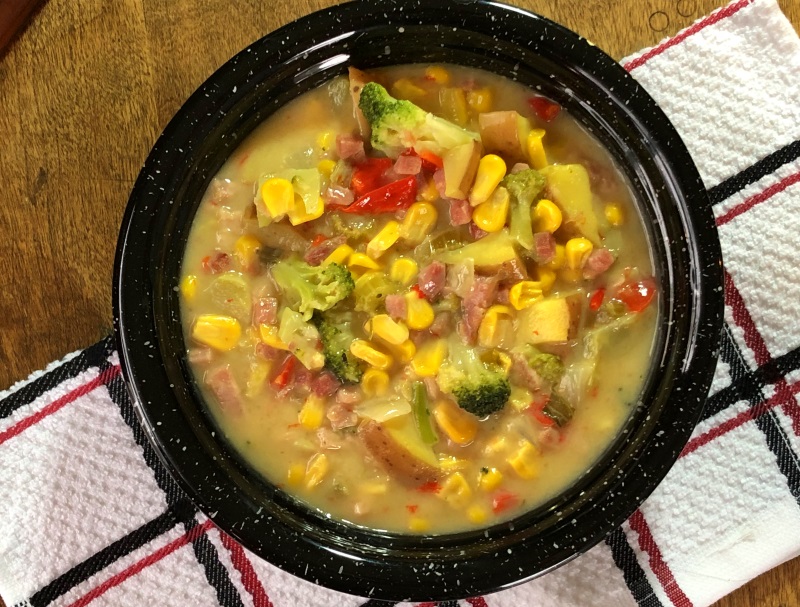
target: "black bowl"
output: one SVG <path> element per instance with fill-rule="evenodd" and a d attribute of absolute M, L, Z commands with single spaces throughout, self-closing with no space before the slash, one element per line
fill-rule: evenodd
<path fill-rule="evenodd" d="M 117 252 L 114 285 L 116 334 L 124 376 L 143 424 L 165 465 L 196 504 L 219 526 L 261 557 L 295 575 L 343 592 L 385 599 L 438 600 L 473 596 L 507 587 L 548 572 L 592 547 L 630 515 L 652 491 L 677 458 L 700 415 L 714 369 L 722 318 L 721 253 L 706 192 L 685 146 L 654 100 L 614 61 L 579 36 L 546 19 L 509 6 L 481 0 L 396 1 L 348 3 L 304 17 L 259 40 L 226 63 L 192 95 L 158 139 L 134 187 L 123 221 Z M 609 148 L 637 193 L 660 280 L 660 325 L 652 368 L 640 399 L 617 441 L 575 485 L 543 507 L 486 530 L 424 537 L 377 532 L 330 520 L 285 494 L 251 470 L 219 436 L 197 393 L 185 360 L 177 292 L 180 265 L 192 220 L 207 184 L 237 145 L 263 120 L 288 101 L 341 73 L 351 64 L 364 68 L 416 62 L 448 62 L 485 69 L 535 87 L 564 106 Z"/>

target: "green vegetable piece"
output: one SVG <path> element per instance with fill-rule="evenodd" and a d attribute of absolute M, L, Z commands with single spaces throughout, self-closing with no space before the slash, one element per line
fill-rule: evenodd
<path fill-rule="evenodd" d="M 514 246 L 515 242 L 506 228 L 497 232 L 488 235 L 478 240 L 459 248 L 444 251 L 434 257 L 445 263 L 450 264 L 464 263 L 471 259 L 476 267 L 496 266 L 518 258 Z"/>
<path fill-rule="evenodd" d="M 425 111 L 409 101 L 396 99 L 389 94 L 383 86 L 374 82 L 370 82 L 364 85 L 360 95 L 359 106 L 371 128 L 371 145 L 394 159 L 404 150 L 412 147 L 417 151 L 429 151 L 441 156 L 444 152 L 457 146 L 479 140 L 479 135 Z"/>
<path fill-rule="evenodd" d="M 527 250 L 532 250 L 534 243 L 531 214 L 533 203 L 544 188 L 546 181 L 543 175 L 534 169 L 528 169 L 506 176 L 501 185 L 507 188 L 510 195 L 511 203 L 509 224 L 510 234 L 512 238 Z"/>
<path fill-rule="evenodd" d="M 440 388 L 453 396 L 461 408 L 479 417 L 484 417 L 501 410 L 507 404 L 511 391 L 509 381 L 499 368 L 481 360 L 478 350 L 463 343 L 457 336 L 449 340 L 449 356 L 440 369 L 437 379 Z"/>
<path fill-rule="evenodd" d="M 291 351 L 306 368 L 313 370 L 320 369 L 324 364 L 325 360 L 323 354 L 317 349 L 320 339 L 320 335 L 317 329 L 303 319 L 302 315 L 285 306 L 281 312 L 279 321 L 278 336 L 284 343 L 289 345 Z"/>
<path fill-rule="evenodd" d="M 431 421 L 428 403 L 427 391 L 423 382 L 414 382 L 413 389 L 412 412 L 415 418 L 420 435 L 424 443 L 428 445 L 434 445 L 438 440 L 438 436 Z"/>
<path fill-rule="evenodd" d="M 535 370 L 540 377 L 552 386 L 556 386 L 560 383 L 565 371 L 564 365 L 561 359 L 556 355 L 542 352 L 532 345 L 527 344 L 518 350 L 525 358 L 529 366 Z"/>
<path fill-rule="evenodd" d="M 547 416 L 553 420 L 560 427 L 566 425 L 572 418 L 574 414 L 574 407 L 566 400 L 557 394 L 553 393 L 542 411 Z"/>
<path fill-rule="evenodd" d="M 352 293 L 354 288 L 354 282 L 351 274 L 345 267 L 339 264 L 333 263 L 322 266 L 312 266 L 297 258 L 293 257 L 274 264 L 271 270 L 273 277 L 290 302 L 292 307 L 302 314 L 305 320 L 309 320 L 315 310 L 328 310 Z"/>
<path fill-rule="evenodd" d="M 323 348 L 323 352 L 325 359 L 325 365 L 342 383 L 355 384 L 360 382 L 364 372 L 363 363 L 349 352 L 350 345 L 355 338 L 351 328 L 351 323 L 349 315 L 337 315 L 316 311 L 312 318 L 312 322 L 318 329 Z"/>
<path fill-rule="evenodd" d="M 383 271 L 374 271 L 363 274 L 355 283 L 354 294 L 355 301 L 354 310 L 360 312 L 365 312 L 372 315 L 376 314 L 383 306 L 387 295 L 393 294 L 399 292 L 401 285 L 393 281 Z"/>

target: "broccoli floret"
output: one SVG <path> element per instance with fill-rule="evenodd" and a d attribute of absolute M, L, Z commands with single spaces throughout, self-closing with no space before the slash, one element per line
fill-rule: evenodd
<path fill-rule="evenodd" d="M 381 84 L 371 82 L 364 85 L 360 95 L 359 107 L 370 125 L 372 134 L 370 140 L 373 147 L 392 157 L 397 157 L 404 149 L 412 147 L 419 152 L 425 150 L 441 155 L 445 151 L 457 146 L 479 139 L 478 134 L 460 127 L 444 119 L 427 112 L 409 101 L 394 99 Z"/>
<path fill-rule="evenodd" d="M 556 386 L 560 383 L 565 371 L 564 365 L 562 361 L 558 356 L 551 354 L 542 352 L 532 345 L 527 344 L 518 351 L 522 354 L 529 366 L 535 370 L 540 377 L 552 386 Z"/>
<path fill-rule="evenodd" d="M 333 263 L 322 266 L 312 266 L 296 258 L 290 258 L 272 266 L 272 276 L 297 311 L 303 314 L 305 320 L 310 319 L 314 310 L 324 311 L 329 309 L 352 293 L 355 285 L 351 274 L 345 267 L 339 264 Z"/>
<path fill-rule="evenodd" d="M 528 250 L 532 250 L 534 242 L 531 217 L 531 208 L 535 199 L 545 187 L 546 180 L 542 174 L 533 169 L 527 169 L 516 173 L 510 174 L 503 180 L 502 185 L 508 190 L 511 200 L 510 218 L 509 223 L 511 237 L 517 241 L 521 246 Z"/>
<path fill-rule="evenodd" d="M 323 347 L 323 352 L 325 359 L 325 366 L 343 383 L 355 384 L 360 382 L 364 372 L 362 365 L 359 360 L 352 355 L 349 349 L 350 345 L 355 338 L 351 329 L 351 324 L 346 316 L 337 317 L 317 311 L 312 318 L 313 324 L 317 327 Z"/>
<path fill-rule="evenodd" d="M 477 349 L 466 345 L 457 338 L 449 340 L 449 351 L 448 358 L 440 369 L 437 379 L 440 388 L 454 396 L 459 407 L 479 417 L 483 417 L 501 410 L 506 404 L 510 396 L 511 389 L 507 378 L 499 368 L 482 360 Z"/>

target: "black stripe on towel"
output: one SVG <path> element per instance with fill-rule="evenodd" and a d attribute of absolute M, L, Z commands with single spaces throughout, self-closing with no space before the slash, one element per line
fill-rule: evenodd
<path fill-rule="evenodd" d="M 753 183 L 774 172 L 783 165 L 793 161 L 800 157 L 800 141 L 794 141 L 769 155 L 749 167 L 708 190 L 709 195 L 712 205 L 718 204 Z"/>
<path fill-rule="evenodd" d="M 383 600 L 375 599 L 370 599 L 358 606 L 361 607 L 394 607 L 398 604 L 395 602 L 388 602 Z"/>
<path fill-rule="evenodd" d="M 652 587 L 638 561 L 635 553 L 621 528 L 617 528 L 605 538 L 606 543 L 610 548 L 613 560 L 622 573 L 626 584 L 633 597 L 640 607 L 664 607 L 656 595 Z"/>

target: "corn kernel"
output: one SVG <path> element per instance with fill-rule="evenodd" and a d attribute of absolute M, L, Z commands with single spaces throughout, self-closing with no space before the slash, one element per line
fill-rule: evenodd
<path fill-rule="evenodd" d="M 564 267 L 566 260 L 565 250 L 565 246 L 561 244 L 556 244 L 554 257 L 551 261 L 544 265 L 545 268 L 552 270 L 558 270 Z"/>
<path fill-rule="evenodd" d="M 503 479 L 503 475 L 501 471 L 494 467 L 492 467 L 480 472 L 478 481 L 478 485 L 480 489 L 486 492 L 491 492 L 499 486 Z"/>
<path fill-rule="evenodd" d="M 260 241 L 255 236 L 246 234 L 238 238 L 234 245 L 234 253 L 241 267 L 248 269 L 254 266 L 258 252 L 262 245 Z"/>
<path fill-rule="evenodd" d="M 267 379 L 271 366 L 270 362 L 262 359 L 260 357 L 250 364 L 250 372 L 246 384 L 245 395 L 249 398 L 254 398 L 260 394 L 263 389 Z"/>
<path fill-rule="evenodd" d="M 420 198 L 424 201 L 433 202 L 440 198 L 439 193 L 434 180 L 431 178 L 427 180 L 425 185 L 419 193 Z"/>
<path fill-rule="evenodd" d="M 496 436 L 488 442 L 483 451 L 488 455 L 504 452 L 507 448 L 507 439 L 503 436 Z"/>
<path fill-rule="evenodd" d="M 359 492 L 363 494 L 372 495 L 385 495 L 387 491 L 387 486 L 385 483 L 375 482 L 367 482 L 359 485 Z"/>
<path fill-rule="evenodd" d="M 197 277 L 194 275 L 186 275 L 182 280 L 180 284 L 180 291 L 182 295 L 187 302 L 193 301 L 196 296 L 197 290 Z"/>
<path fill-rule="evenodd" d="M 408 258 L 397 258 L 392 264 L 390 268 L 390 279 L 405 286 L 411 285 L 418 273 L 418 265 L 415 260 Z"/>
<path fill-rule="evenodd" d="M 379 314 L 365 321 L 364 328 L 365 332 L 371 337 L 376 336 L 383 340 L 388 344 L 393 345 L 399 345 L 408 340 L 409 336 L 409 331 L 406 326 L 394 320 L 386 314 Z"/>
<path fill-rule="evenodd" d="M 472 110 L 476 113 L 482 113 L 491 111 L 493 97 L 491 89 L 484 87 L 477 89 L 473 89 L 467 93 L 467 103 Z"/>
<path fill-rule="evenodd" d="M 500 336 L 498 328 L 500 318 L 511 318 L 512 314 L 511 310 L 508 306 L 502 305 L 492 305 L 486 312 L 479 326 L 478 335 L 478 344 L 485 347 L 492 347 L 496 346 Z"/>
<path fill-rule="evenodd" d="M 509 292 L 509 301 L 516 310 L 521 310 L 529 307 L 544 295 L 538 283 L 529 281 L 521 281 L 512 286 Z"/>
<path fill-rule="evenodd" d="M 324 211 L 324 201 L 320 196 L 318 199 L 318 203 L 314 210 L 310 212 L 306 210 L 305 203 L 300 195 L 296 196 L 292 207 L 288 209 L 287 213 L 290 223 L 294 226 L 308 222 L 321 217 Z"/>
<path fill-rule="evenodd" d="M 318 170 L 324 177 L 329 179 L 336 165 L 336 162 L 330 159 L 323 159 L 318 163 L 317 168 Z"/>
<path fill-rule="evenodd" d="M 274 220 L 279 220 L 288 212 L 293 208 L 295 196 L 294 189 L 290 181 L 280 178 L 269 178 L 261 185 L 261 197 L 263 202 L 270 217 Z"/>
<path fill-rule="evenodd" d="M 411 362 L 412 369 L 419 377 L 429 377 L 437 374 L 447 354 L 448 350 L 447 342 L 442 339 L 427 341 L 418 349 L 416 354 Z"/>
<path fill-rule="evenodd" d="M 506 353 L 502 351 L 498 350 L 493 350 L 490 354 L 492 363 L 500 368 L 505 375 L 508 376 L 510 372 L 513 362 L 510 356 Z"/>
<path fill-rule="evenodd" d="M 358 339 L 354 339 L 350 346 L 350 351 L 354 356 L 376 368 L 384 371 L 389 369 L 393 362 L 391 357 L 377 349 L 373 344 L 366 340 Z"/>
<path fill-rule="evenodd" d="M 410 329 L 415 330 L 422 330 L 426 329 L 433 323 L 434 317 L 434 310 L 428 301 L 413 291 L 405 294 L 407 309 L 407 324 Z"/>
<path fill-rule="evenodd" d="M 426 91 L 412 82 L 410 79 L 402 78 L 394 82 L 391 87 L 391 93 L 395 98 L 413 101 L 418 101 L 426 96 Z"/>
<path fill-rule="evenodd" d="M 441 66 L 433 65 L 426 68 L 425 73 L 426 78 L 438 84 L 445 85 L 449 83 L 450 77 L 449 72 Z"/>
<path fill-rule="evenodd" d="M 569 239 L 565 246 L 565 251 L 566 267 L 571 270 L 578 270 L 582 269 L 593 249 L 593 245 L 588 239 L 581 237 Z"/>
<path fill-rule="evenodd" d="M 453 456 L 440 456 L 438 462 L 440 469 L 446 472 L 453 472 L 465 469 L 468 465 L 468 461 L 464 459 L 460 459 Z"/>
<path fill-rule="evenodd" d="M 427 202 L 416 202 L 410 206 L 404 218 L 400 227 L 400 236 L 406 241 L 411 244 L 418 244 L 435 228 L 438 218 L 438 213 L 435 206 Z"/>
<path fill-rule="evenodd" d="M 324 478 L 328 471 L 329 465 L 327 455 L 320 453 L 316 453 L 309 461 L 305 473 L 305 484 L 308 489 L 311 489 L 320 484 Z"/>
<path fill-rule="evenodd" d="M 316 430 L 321 426 L 325 416 L 325 410 L 324 401 L 321 397 L 311 394 L 306 400 L 301 409 L 298 415 L 298 422 L 304 427 L 309 430 Z"/>
<path fill-rule="evenodd" d="M 316 139 L 316 144 L 320 151 L 320 152 L 324 153 L 331 149 L 335 141 L 333 133 L 329 131 L 326 131 L 319 134 Z"/>
<path fill-rule="evenodd" d="M 409 517 L 408 529 L 412 531 L 421 533 L 429 530 L 430 526 L 429 522 L 426 518 L 415 516 Z"/>
<path fill-rule="evenodd" d="M 504 177 L 506 173 L 506 165 L 502 158 L 494 154 L 489 154 L 484 156 L 480 159 L 476 175 L 475 181 L 470 192 L 469 198 L 470 204 L 474 207 L 488 200 Z"/>
<path fill-rule="evenodd" d="M 467 510 L 467 516 L 470 521 L 475 524 L 480 524 L 485 523 L 488 517 L 488 514 L 485 508 L 479 505 L 471 505 Z"/>
<path fill-rule="evenodd" d="M 400 236 L 400 226 L 397 221 L 391 220 L 368 242 L 366 250 L 367 255 L 373 259 L 377 259 L 397 242 Z"/>
<path fill-rule="evenodd" d="M 539 468 L 538 461 L 538 451 L 534 445 L 525 439 L 520 448 L 507 460 L 519 477 L 528 480 L 534 478 L 538 475 Z"/>
<path fill-rule="evenodd" d="M 509 402 L 516 411 L 521 412 L 529 407 L 533 399 L 533 394 L 527 389 L 514 385 L 511 389 L 511 393 L 509 398 Z"/>
<path fill-rule="evenodd" d="M 335 249 L 323 260 L 322 265 L 327 265 L 331 263 L 344 264 L 347 262 L 354 250 L 348 244 L 342 244 Z"/>
<path fill-rule="evenodd" d="M 192 330 L 192 338 L 200 343 L 221 351 L 227 351 L 235 347 L 241 335 L 241 327 L 239 321 L 229 316 L 220 315 L 206 314 L 198 317 Z"/>
<path fill-rule="evenodd" d="M 305 476 L 305 466 L 300 463 L 296 463 L 289 466 L 287 473 L 287 483 L 291 486 L 299 486 L 303 480 Z"/>
<path fill-rule="evenodd" d="M 624 224 L 624 213 L 622 208 L 619 204 L 613 203 L 605 204 L 604 210 L 604 214 L 609 224 L 616 227 Z"/>
<path fill-rule="evenodd" d="M 476 417 L 460 408 L 456 404 L 449 400 L 440 400 L 432 407 L 432 414 L 438 425 L 453 442 L 460 445 L 465 445 L 470 443 L 474 439 L 478 429 L 478 421 Z"/>
<path fill-rule="evenodd" d="M 416 347 L 413 341 L 408 339 L 398 345 L 386 344 L 387 348 L 396 359 L 396 360 L 402 364 L 406 364 L 410 362 L 416 353 Z"/>
<path fill-rule="evenodd" d="M 554 203 L 547 199 L 542 199 L 536 203 L 533 211 L 534 229 L 535 232 L 545 231 L 553 234 L 561 225 L 563 219 L 561 209 Z"/>
<path fill-rule="evenodd" d="M 510 197 L 506 187 L 498 186 L 488 199 L 474 208 L 472 216 L 473 222 L 480 228 L 487 232 L 496 232 L 503 228 L 506 222 L 507 217 L 510 204 Z"/>
<path fill-rule="evenodd" d="M 543 144 L 543 139 L 546 132 L 542 129 L 532 129 L 529 134 L 527 140 L 527 145 L 529 161 L 531 167 L 538 170 L 547 166 L 548 162 Z"/>
<path fill-rule="evenodd" d="M 348 268 L 359 270 L 369 269 L 373 270 L 377 270 L 381 269 L 381 266 L 365 254 L 358 252 L 352 252 L 350 255 L 346 263 Z"/>
<path fill-rule="evenodd" d="M 364 373 L 361 380 L 361 384 L 362 390 L 366 396 L 370 397 L 375 396 L 380 396 L 384 394 L 388 391 L 389 381 L 389 376 L 385 371 L 373 368 L 369 368 Z"/>
<path fill-rule="evenodd" d="M 281 340 L 278 334 L 278 327 L 265 324 L 259 324 L 259 334 L 262 342 L 274 348 L 282 350 L 289 350 L 288 345 Z"/>
<path fill-rule="evenodd" d="M 551 290 L 554 285 L 556 279 L 556 275 L 555 271 L 546 267 L 538 267 L 536 271 L 537 276 L 534 282 L 538 284 L 540 289 L 544 292 Z"/>
<path fill-rule="evenodd" d="M 455 472 L 447 477 L 442 483 L 437 495 L 455 507 L 464 507 L 470 499 L 472 492 L 464 476 L 459 472 Z"/>

